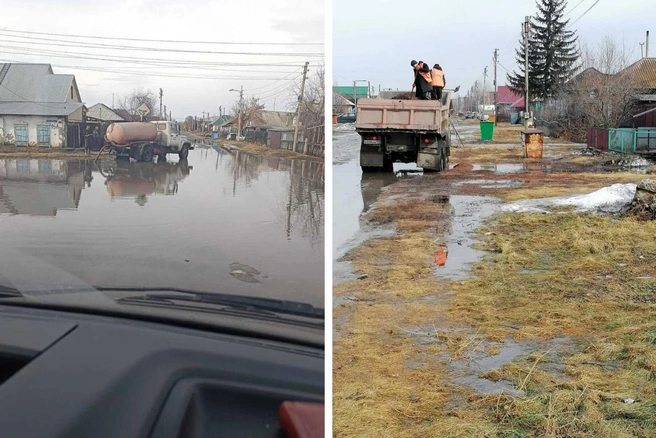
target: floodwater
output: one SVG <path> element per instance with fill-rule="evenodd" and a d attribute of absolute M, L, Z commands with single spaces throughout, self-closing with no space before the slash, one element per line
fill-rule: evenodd
<path fill-rule="evenodd" d="M 202 146 L 190 153 L 187 164 L 177 162 L 177 157 L 165 163 L 130 163 L 126 162 L 46 159 L 0 160 L 0 237 L 3 247 L 63 270 L 93 286 L 169 286 L 213 292 L 230 293 L 302 301 L 322 308 L 324 301 L 324 168 L 321 162 L 259 157 L 214 146 Z M 0 261 L 0 282 L 7 277 Z M 24 276 L 30 276 L 30 266 L 25 266 Z"/>
<path fill-rule="evenodd" d="M 416 171 L 416 165 L 395 163 L 395 173 L 380 173 L 362 174 L 359 164 L 359 154 L 360 140 L 358 134 L 347 126 L 333 131 L 333 179 L 334 183 L 333 198 L 333 278 L 335 284 L 357 278 L 352 269 L 350 262 L 340 260 L 347 252 L 368 240 L 393 236 L 397 233 L 393 226 L 371 226 L 361 222 L 361 216 L 372 208 L 386 188 L 393 184 L 398 184 L 409 179 L 425 177 Z M 445 214 L 436 215 L 436 248 L 443 248 L 445 260 L 438 262 L 440 255 L 436 253 L 435 274 L 438 278 L 456 280 L 466 278 L 471 264 L 479 260 L 482 253 L 472 247 L 474 241 L 473 233 L 485 219 L 500 209 L 500 202 L 494 198 L 477 196 L 444 195 L 435 200 L 444 205 Z"/>

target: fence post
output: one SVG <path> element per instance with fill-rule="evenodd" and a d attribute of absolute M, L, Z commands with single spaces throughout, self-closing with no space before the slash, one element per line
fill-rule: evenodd
<path fill-rule="evenodd" d="M 634 129 L 633 142 L 633 150 L 632 152 L 634 155 L 637 149 L 637 138 L 638 130 L 636 129 Z"/>
<path fill-rule="evenodd" d="M 303 154 L 307 155 L 308 153 L 308 138 L 306 138 L 305 137 L 304 142 Z"/>

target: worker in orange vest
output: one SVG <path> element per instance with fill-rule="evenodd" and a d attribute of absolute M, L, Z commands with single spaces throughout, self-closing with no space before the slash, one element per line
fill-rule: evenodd
<path fill-rule="evenodd" d="M 432 85 L 432 81 L 429 66 L 421 61 L 418 62 L 414 60 L 410 63 L 414 70 L 415 78 L 412 87 L 413 91 L 416 88 L 415 94 L 418 99 L 425 100 L 430 100 Z"/>
<path fill-rule="evenodd" d="M 436 63 L 431 70 L 432 88 L 432 95 L 431 93 L 432 100 L 442 100 L 442 91 L 446 84 L 445 76 L 440 65 Z"/>

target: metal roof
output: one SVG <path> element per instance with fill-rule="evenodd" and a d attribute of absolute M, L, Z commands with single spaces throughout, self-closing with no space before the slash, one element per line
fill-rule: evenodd
<path fill-rule="evenodd" d="M 89 108 L 86 116 L 97 120 L 108 121 L 124 121 L 126 120 L 101 102 Z"/>
<path fill-rule="evenodd" d="M 62 103 L 66 102 L 70 89 L 74 84 L 74 75 L 62 74 L 53 74 L 50 64 L 28 64 L 12 63 L 10 64 L 0 64 L 0 71 L 6 70 L 5 74 L 0 83 L 0 102 L 22 102 L 29 101 L 53 103 Z"/>
<path fill-rule="evenodd" d="M 68 116 L 84 106 L 84 104 L 75 102 L 67 103 L 47 103 L 25 102 L 0 102 L 0 114 L 5 115 L 29 115 L 52 116 Z"/>
<path fill-rule="evenodd" d="M 633 64 L 625 69 L 621 74 L 629 74 L 631 79 L 634 83 L 636 88 L 645 89 L 656 89 L 656 58 L 649 57 L 651 58 L 643 58 Z"/>

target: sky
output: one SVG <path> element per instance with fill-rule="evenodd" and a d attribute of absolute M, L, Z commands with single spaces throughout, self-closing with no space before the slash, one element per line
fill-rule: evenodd
<path fill-rule="evenodd" d="M 405 90 L 410 90 L 412 83 L 411 60 L 422 60 L 432 65 L 438 62 L 444 70 L 448 89 L 461 85 L 461 96 L 478 80 L 483 82 L 484 68 L 488 67 L 487 88 L 491 88 L 494 64 L 493 60 L 494 48 L 499 49 L 498 85 L 506 84 L 506 70 L 516 70 L 515 50 L 519 45 L 522 23 L 527 15 L 534 15 L 537 9 L 535 0 L 442 0 L 417 4 L 408 4 L 394 0 L 333 0 L 333 80 L 339 85 L 352 85 L 354 80 L 368 80 L 377 92 L 378 87 Z M 651 30 L 651 56 L 656 56 L 656 0 L 569 0 L 565 18 L 571 18 L 571 27 L 586 44 L 596 45 L 607 35 L 612 35 L 634 52 L 632 57 L 637 61 L 640 57 L 640 42 L 644 42 L 646 30 Z"/>
<path fill-rule="evenodd" d="M 182 120 L 188 115 L 201 116 L 203 112 L 218 115 L 220 106 L 231 109 L 240 94 L 228 90 L 244 87 L 244 99 L 256 95 L 271 110 L 295 110 L 295 99 L 292 90 L 295 83 L 300 83 L 304 62 L 309 60 L 309 76 L 324 62 L 324 0 L 279 0 L 272 2 L 197 0 L 192 1 L 166 0 L 118 0 L 111 3 L 68 0 L 2 0 L 0 15 L 0 62 L 32 62 L 52 64 L 55 73 L 74 74 L 83 100 L 89 106 L 101 102 L 110 106 L 135 89 L 151 90 L 157 93 L 163 88 L 163 103 L 176 119 Z M 252 44 L 209 44 L 203 42 L 226 43 L 256 43 Z M 185 51 L 234 53 L 190 53 Z M 55 35 L 36 34 L 28 32 L 50 33 Z M 126 38 L 156 41 L 133 41 Z M 79 38 L 61 35 L 83 35 Z"/>

